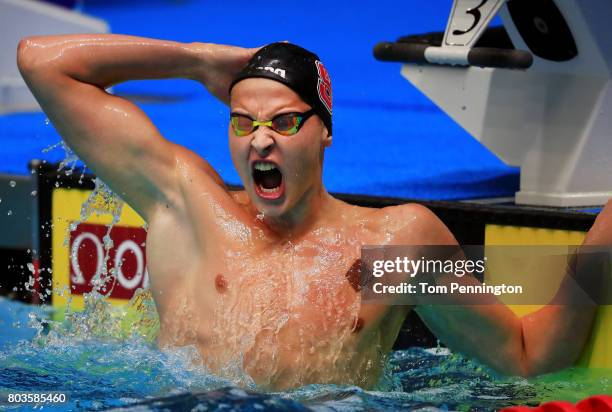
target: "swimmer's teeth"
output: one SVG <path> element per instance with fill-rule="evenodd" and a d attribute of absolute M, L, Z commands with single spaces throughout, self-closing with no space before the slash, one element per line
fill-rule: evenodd
<path fill-rule="evenodd" d="M 268 189 L 264 188 L 263 186 L 259 185 L 260 190 L 261 190 L 265 193 L 272 193 L 277 192 L 280 188 L 280 186 L 274 188 Z"/>
<path fill-rule="evenodd" d="M 274 164 L 270 163 L 255 163 L 254 168 L 255 170 L 262 171 L 269 171 L 277 168 L 276 167 Z"/>
<path fill-rule="evenodd" d="M 257 162 L 253 164 L 254 173 L 264 173 L 276 170 L 280 173 L 280 172 L 275 164 L 270 162 Z M 278 186 L 271 188 L 265 188 L 261 182 L 256 182 L 261 192 L 264 193 L 270 194 L 279 192 L 281 187 L 280 182 Z M 281 177 L 282 180 L 282 174 Z"/>

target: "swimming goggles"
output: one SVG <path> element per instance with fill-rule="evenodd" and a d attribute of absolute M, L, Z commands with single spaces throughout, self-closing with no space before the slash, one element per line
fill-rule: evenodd
<path fill-rule="evenodd" d="M 295 135 L 300 129 L 309 117 L 316 113 L 312 109 L 302 113 L 297 112 L 286 113 L 280 114 L 267 121 L 257 121 L 246 115 L 238 113 L 231 113 L 230 118 L 231 126 L 236 136 L 245 136 L 254 132 L 260 126 L 266 126 L 270 128 L 274 131 L 284 136 L 288 136 Z"/>

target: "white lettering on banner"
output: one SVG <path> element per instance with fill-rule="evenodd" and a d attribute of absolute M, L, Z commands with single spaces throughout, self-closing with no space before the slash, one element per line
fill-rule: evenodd
<path fill-rule="evenodd" d="M 133 240 L 126 240 L 121 243 L 116 252 L 114 262 L 117 275 L 117 279 L 122 286 L 127 289 L 132 289 L 139 285 L 142 279 L 144 267 L 144 261 L 142 252 L 138 245 Z M 127 279 L 123 273 L 121 266 L 122 266 L 122 258 L 126 251 L 132 251 L 132 252 L 136 258 L 137 264 L 137 269 L 132 279 Z"/>
<path fill-rule="evenodd" d="M 86 285 L 89 279 L 97 279 L 103 272 L 106 254 L 110 252 L 106 252 L 100 238 L 92 232 L 82 232 L 75 237 L 70 248 L 70 262 L 72 269 L 71 282 L 76 285 Z M 123 288 L 127 290 L 134 290 L 142 284 L 142 288 L 148 288 L 150 283 L 149 278 L 148 269 L 145 264 L 144 251 L 137 243 L 130 239 L 124 239 L 116 248 L 114 253 L 113 266 L 115 270 L 116 279 Z M 79 250 L 83 249 L 83 242 L 91 240 L 93 247 L 85 248 L 90 251 L 80 259 L 95 259 L 95 273 L 91 276 L 85 276 L 79 260 Z M 130 252 L 134 255 L 136 262 L 136 267 L 132 277 L 128 278 L 122 268 L 127 252 L 128 256 Z"/>
<path fill-rule="evenodd" d="M 82 242 L 87 239 L 94 243 L 96 250 L 96 260 L 97 258 L 96 270 L 94 278 L 98 277 L 102 273 L 104 260 L 104 252 L 102 244 L 98 237 L 91 233 L 87 232 L 83 232 L 77 236 L 73 243 L 71 250 L 71 262 L 73 269 L 74 275 L 71 279 L 74 284 L 85 284 L 85 279 L 83 276 L 78 259 L 78 254 L 79 248 Z"/>

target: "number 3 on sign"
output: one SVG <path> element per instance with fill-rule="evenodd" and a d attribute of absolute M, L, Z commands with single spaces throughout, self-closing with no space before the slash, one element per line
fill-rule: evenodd
<path fill-rule="evenodd" d="M 471 47 L 480 36 L 491 20 L 506 0 L 455 0 L 452 9 L 445 34 L 443 46 L 454 46 Z"/>

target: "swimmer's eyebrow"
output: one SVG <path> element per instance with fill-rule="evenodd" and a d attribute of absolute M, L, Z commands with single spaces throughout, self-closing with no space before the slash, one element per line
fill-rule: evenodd
<path fill-rule="evenodd" d="M 252 119 L 250 120 L 254 120 L 254 119 L 250 114 L 242 112 L 243 111 L 238 110 L 234 110 L 230 112 L 230 114 L 231 116 L 236 115 L 242 116 Z"/>
<path fill-rule="evenodd" d="M 239 109 L 231 110 L 230 114 L 236 114 L 248 116 L 250 117 L 251 116 L 249 112 L 243 109 L 237 108 Z"/>

